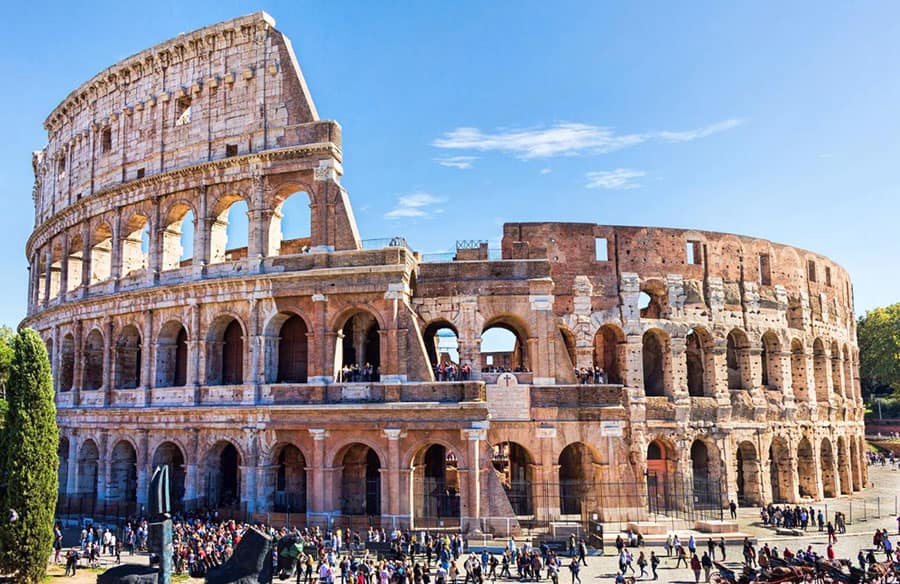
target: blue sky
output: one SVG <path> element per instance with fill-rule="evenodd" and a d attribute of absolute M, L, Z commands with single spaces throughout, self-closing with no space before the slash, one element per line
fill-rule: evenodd
<path fill-rule="evenodd" d="M 503 221 L 557 220 L 701 228 L 754 235 L 815 250 L 845 265 L 855 282 L 857 312 L 897 301 L 900 282 L 898 163 L 900 159 L 900 3 L 870 2 L 853 9 L 849 3 L 493 2 L 178 2 L 162 0 L 151 5 L 122 2 L 19 2 L 7 8 L 7 31 L 0 39 L 3 78 L 0 103 L 5 138 L 0 144 L 0 185 L 5 206 L 0 223 L 8 251 L 0 257 L 0 323 L 16 324 L 24 314 L 27 282 L 23 245 L 33 225 L 31 151 L 45 145 L 44 118 L 68 92 L 113 62 L 182 32 L 260 9 L 270 12 L 293 43 L 321 117 L 337 119 L 343 125 L 345 185 L 349 190 L 363 239 L 402 234 L 423 253 L 450 250 L 457 239 L 499 240 Z"/>

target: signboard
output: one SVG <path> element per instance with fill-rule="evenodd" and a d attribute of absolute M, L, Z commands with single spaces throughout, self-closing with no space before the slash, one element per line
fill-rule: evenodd
<path fill-rule="evenodd" d="M 601 421 L 601 436 L 608 437 L 622 437 L 624 433 L 624 421 Z"/>

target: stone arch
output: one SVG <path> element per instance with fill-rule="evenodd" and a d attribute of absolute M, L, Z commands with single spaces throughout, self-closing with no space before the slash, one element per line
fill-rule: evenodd
<path fill-rule="evenodd" d="M 590 446 L 583 442 L 574 442 L 567 445 L 560 453 L 558 460 L 559 469 L 558 473 L 559 483 L 559 506 L 561 515 L 577 515 L 582 516 L 585 511 L 599 508 L 599 501 L 595 476 L 595 468 L 600 462 L 601 458 Z"/>
<path fill-rule="evenodd" d="M 165 440 L 158 445 L 153 454 L 151 467 L 154 469 L 161 466 L 169 466 L 170 488 L 170 498 L 173 510 L 180 510 L 184 507 L 186 466 L 186 461 L 183 448 L 174 440 Z"/>
<path fill-rule="evenodd" d="M 841 352 L 838 344 L 836 341 L 832 341 L 830 348 L 830 361 L 832 381 L 832 388 L 835 394 L 842 397 L 846 397 L 845 389 L 842 378 L 843 369 L 841 365 Z"/>
<path fill-rule="evenodd" d="M 792 502 L 794 498 L 793 471 L 794 464 L 790 447 L 786 439 L 779 436 L 773 436 L 769 451 L 769 477 L 773 502 L 778 503 Z"/>
<path fill-rule="evenodd" d="M 156 387 L 181 387 L 186 385 L 187 377 L 188 345 L 188 336 L 185 326 L 178 320 L 173 319 L 166 322 L 162 327 L 157 337 L 156 350 Z"/>
<path fill-rule="evenodd" d="M 273 489 L 273 508 L 276 512 L 305 513 L 307 509 L 307 460 L 301 449 L 291 443 L 276 444 L 272 451 L 271 465 L 276 466 Z"/>
<path fill-rule="evenodd" d="M 762 335 L 761 341 L 760 368 L 762 375 L 762 384 L 764 388 L 772 390 L 783 390 L 784 386 L 781 368 L 781 342 L 777 334 L 773 331 L 769 330 Z"/>
<path fill-rule="evenodd" d="M 593 339 L 593 366 L 603 368 L 608 383 L 617 384 L 625 384 L 625 378 L 624 373 L 627 369 L 627 356 L 625 335 L 621 328 L 613 324 L 604 324 L 596 332 Z"/>
<path fill-rule="evenodd" d="M 202 497 L 209 508 L 240 508 L 241 500 L 242 463 L 244 459 L 238 447 L 231 440 L 223 439 L 214 443 L 205 454 L 203 458 L 200 481 L 202 489 Z"/>
<path fill-rule="evenodd" d="M 744 440 L 739 443 L 736 450 L 737 492 L 738 501 L 741 506 L 758 505 L 765 504 L 762 492 L 762 468 L 756 446 L 751 440 Z"/>
<path fill-rule="evenodd" d="M 305 318 L 297 312 L 291 311 L 282 311 L 273 316 L 265 326 L 266 336 L 266 378 L 269 383 L 304 383 L 308 382 L 309 356 L 309 335 L 310 329 Z"/>
<path fill-rule="evenodd" d="M 49 298 L 53 299 L 60 296 L 60 292 L 62 269 L 62 264 L 65 259 L 63 256 L 63 248 L 61 239 L 57 238 L 51 245 L 51 250 L 50 269 L 51 275 L 49 293 Z"/>
<path fill-rule="evenodd" d="M 693 327 L 686 336 L 685 353 L 688 391 L 690 396 L 697 397 L 714 397 L 716 393 L 714 342 L 712 335 L 703 327 Z"/>
<path fill-rule="evenodd" d="M 810 440 L 804 436 L 799 440 L 797 448 L 797 469 L 799 480 L 799 493 L 801 497 L 806 497 L 817 498 L 817 481 L 818 473 L 816 469 L 816 458 Z"/>
<path fill-rule="evenodd" d="M 67 285 L 66 292 L 70 293 L 79 288 L 83 283 L 84 250 L 84 241 L 81 233 L 76 233 L 70 238 L 68 247 L 69 253 L 66 259 L 67 277 Z"/>
<path fill-rule="evenodd" d="M 736 390 L 751 390 L 753 385 L 750 363 L 750 345 L 749 340 L 745 332 L 736 328 L 730 331 L 726 338 L 726 357 L 728 388 Z"/>
<path fill-rule="evenodd" d="M 451 363 L 459 365 L 458 341 L 459 335 L 457 327 L 447 319 L 440 318 L 429 322 L 423 329 L 423 340 L 430 363 L 433 368 L 440 364 L 447 365 Z M 444 339 L 443 347 L 440 339 Z"/>
<path fill-rule="evenodd" d="M 565 351 L 565 354 L 569 362 L 570 368 L 576 368 L 578 364 L 576 346 L 576 338 L 574 333 L 569 328 L 564 325 L 560 324 L 558 328 L 562 342 L 562 346 Z"/>
<path fill-rule="evenodd" d="M 853 381 L 852 366 L 849 347 L 845 344 L 842 350 L 843 377 L 844 381 L 845 396 L 854 401 L 859 398 Z"/>
<path fill-rule="evenodd" d="M 136 326 L 129 324 L 122 328 L 116 341 L 115 366 L 116 379 L 115 387 L 119 389 L 132 389 L 138 387 L 141 382 L 140 375 L 143 345 L 140 332 Z"/>
<path fill-rule="evenodd" d="M 137 502 L 137 452 L 135 447 L 128 439 L 121 439 L 114 446 L 111 452 L 109 464 L 110 468 L 107 495 L 108 500 L 124 502 Z"/>
<path fill-rule="evenodd" d="M 242 321 L 236 316 L 232 314 L 221 314 L 212 321 L 207 332 L 206 349 L 207 385 L 238 385 L 244 383 L 245 344 L 246 330 Z"/>
<path fill-rule="evenodd" d="M 381 332 L 384 328 L 377 311 L 370 311 L 360 307 L 342 311 L 336 327 L 337 337 L 336 341 L 334 367 L 334 378 L 344 382 L 361 381 L 376 381 L 380 380 L 381 356 Z"/>
<path fill-rule="evenodd" d="M 149 236 L 151 225 L 148 217 L 139 213 L 134 213 L 123 225 L 123 235 L 121 239 L 121 258 L 122 266 L 121 273 L 124 278 L 138 273 L 148 268 L 149 250 Z"/>
<path fill-rule="evenodd" d="M 837 486 L 837 478 L 835 474 L 835 462 L 833 450 L 831 442 L 826 436 L 821 440 L 820 447 L 820 456 L 821 474 L 823 493 L 824 497 L 835 497 L 839 494 Z"/>
<path fill-rule="evenodd" d="M 534 515 L 534 504 L 532 492 L 534 480 L 534 458 L 527 448 L 516 442 L 506 441 L 492 446 L 492 465 L 508 498 L 511 507 L 517 516 Z"/>
<path fill-rule="evenodd" d="M 718 448 L 711 439 L 701 437 L 696 439 L 691 443 L 690 454 L 692 477 L 693 497 L 695 506 L 711 508 L 720 507 L 722 498 L 721 477 L 722 473 L 720 453 Z"/>
<path fill-rule="evenodd" d="M 852 494 L 851 469 L 851 462 L 847 447 L 847 443 L 843 436 L 837 436 L 837 468 L 839 477 L 840 491 L 841 494 Z"/>
<path fill-rule="evenodd" d="M 439 526 L 441 521 L 445 523 L 457 523 L 461 517 L 459 459 L 456 451 L 441 441 L 431 441 L 419 446 L 411 462 L 411 482 L 413 522 L 416 527 Z"/>
<path fill-rule="evenodd" d="M 237 252 L 239 248 L 233 246 L 242 242 L 229 241 L 228 229 L 229 221 L 234 219 L 231 215 L 232 211 L 239 212 L 245 209 L 249 216 L 249 200 L 239 193 L 231 192 L 222 195 L 217 199 L 212 207 L 213 211 L 211 215 L 209 242 L 210 249 L 209 256 L 210 264 L 217 264 L 238 259 L 233 252 Z M 246 238 L 249 244 L 249 232 Z"/>
<path fill-rule="evenodd" d="M 340 488 L 334 490 L 339 494 L 338 507 L 343 515 L 353 515 L 380 516 L 382 505 L 382 493 L 381 480 L 382 458 L 376 450 L 368 445 L 360 442 L 352 442 L 343 446 L 334 457 L 334 467 L 340 470 Z"/>
<path fill-rule="evenodd" d="M 829 403 L 830 393 L 827 381 L 827 377 L 828 359 L 824 343 L 820 338 L 816 338 L 813 343 L 814 382 L 817 402 L 824 404 Z"/>
<path fill-rule="evenodd" d="M 668 334 L 661 329 L 654 328 L 645 332 L 642 339 L 643 385 L 646 396 L 664 396 L 669 393 L 671 386 L 671 344 Z"/>
<path fill-rule="evenodd" d="M 89 284 L 96 284 L 107 280 L 111 277 L 112 269 L 111 263 L 112 245 L 112 229 L 108 223 L 103 222 L 96 226 L 91 234 L 90 251 L 90 277 Z"/>
<path fill-rule="evenodd" d="M 304 186 L 286 185 L 277 190 L 272 201 L 274 205 L 273 211 L 268 228 L 269 232 L 268 236 L 269 248 L 267 252 L 267 256 L 287 255 L 308 252 L 311 246 L 311 218 L 310 207 L 313 201 L 308 188 Z M 288 238 L 285 240 L 285 227 L 289 228 Z M 304 212 L 302 204 L 306 203 Z"/>
<path fill-rule="evenodd" d="M 74 370 L 75 344 L 74 337 L 71 333 L 67 333 L 63 337 L 60 348 L 59 363 L 58 390 L 62 392 L 68 392 L 73 388 L 74 382 Z"/>
<path fill-rule="evenodd" d="M 669 312 L 668 299 L 668 287 L 666 281 L 659 279 L 652 278 L 641 281 L 640 288 L 638 309 L 639 307 L 640 318 L 655 319 L 666 318 Z"/>
<path fill-rule="evenodd" d="M 93 327 L 84 340 L 83 365 L 83 390 L 96 390 L 103 387 L 104 373 L 104 340 L 103 335 L 99 329 Z"/>
<path fill-rule="evenodd" d="M 808 403 L 810 400 L 809 384 L 807 378 L 806 355 L 802 342 L 795 337 L 791 342 L 791 378 L 793 391 L 795 399 L 798 403 Z"/>
<path fill-rule="evenodd" d="M 93 439 L 88 438 L 81 445 L 78 452 L 78 456 L 76 468 L 76 490 L 79 496 L 90 499 L 96 500 L 98 496 L 98 487 L 100 454 L 99 449 L 96 443 Z"/>
<path fill-rule="evenodd" d="M 482 369 L 486 366 L 487 355 L 490 354 L 494 359 L 494 366 L 509 369 L 513 371 L 531 370 L 531 356 L 528 350 L 527 341 L 530 337 L 529 327 L 525 321 L 516 315 L 507 313 L 494 316 L 486 320 L 483 326 L 481 335 L 482 339 L 481 349 Z M 516 338 L 511 352 L 491 353 L 485 351 L 484 335 L 492 329 L 500 329 L 508 331 Z M 497 360 L 507 362 L 498 364 Z"/>
<path fill-rule="evenodd" d="M 645 453 L 647 469 L 648 499 L 651 512 L 661 513 L 679 508 L 676 496 L 676 487 L 678 471 L 678 459 L 675 446 L 668 439 L 661 437 L 655 437 L 648 445 Z"/>
<path fill-rule="evenodd" d="M 172 270 L 180 268 L 186 251 L 193 253 L 193 238 L 196 237 L 197 217 L 193 203 L 186 199 L 177 199 L 170 204 L 163 215 L 163 219 L 161 243 L 162 247 L 161 254 L 162 270 Z M 185 235 L 191 235 L 190 242 L 185 241 Z M 191 245 L 185 249 L 185 243 Z"/>

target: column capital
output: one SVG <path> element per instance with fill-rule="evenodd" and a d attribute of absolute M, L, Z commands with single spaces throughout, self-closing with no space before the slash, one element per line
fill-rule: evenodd
<path fill-rule="evenodd" d="M 310 428 L 308 430 L 311 436 L 313 437 L 314 441 L 324 441 L 328 437 L 328 433 L 327 429 L 321 428 Z"/>
<path fill-rule="evenodd" d="M 398 428 L 386 428 L 382 430 L 384 434 L 390 441 L 396 441 L 401 438 L 406 436 L 406 432 L 402 429 Z"/>
<path fill-rule="evenodd" d="M 470 428 L 466 429 L 462 429 L 461 432 L 463 438 L 469 441 L 473 441 L 486 440 L 487 436 L 487 430 L 482 428 Z"/>
<path fill-rule="evenodd" d="M 557 429 L 553 426 L 542 426 L 537 428 L 535 434 L 540 439 L 555 439 L 557 434 Z"/>

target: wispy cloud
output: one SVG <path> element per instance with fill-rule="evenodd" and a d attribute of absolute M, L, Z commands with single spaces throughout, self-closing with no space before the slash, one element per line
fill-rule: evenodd
<path fill-rule="evenodd" d="M 638 178 L 645 176 L 645 172 L 639 170 L 623 168 L 619 168 L 609 171 L 595 171 L 586 173 L 587 182 L 586 187 L 593 189 L 606 189 L 623 190 L 639 188 L 640 184 L 632 180 Z"/>
<path fill-rule="evenodd" d="M 543 168 L 540 170 L 540 174 L 542 175 L 546 175 L 551 173 L 552 171 L 552 169 L 548 167 L 547 168 Z"/>
<path fill-rule="evenodd" d="M 443 213 L 444 209 L 436 206 L 446 201 L 445 198 L 422 192 L 418 192 L 398 197 L 396 207 L 384 214 L 385 218 L 393 219 L 404 218 L 422 218 L 429 217 L 433 215 Z"/>
<path fill-rule="evenodd" d="M 612 128 L 579 123 L 558 123 L 550 127 L 525 130 L 504 130 L 491 133 L 472 127 L 460 127 L 448 132 L 432 142 L 433 146 L 445 149 L 506 152 L 523 159 L 544 158 L 563 155 L 576 155 L 584 153 L 606 153 L 634 146 L 652 140 L 667 142 L 686 142 L 727 130 L 740 125 L 740 120 L 730 119 L 699 128 L 683 131 L 659 131 L 644 133 L 618 134 Z"/>
<path fill-rule="evenodd" d="M 478 159 L 478 157 L 472 156 L 453 156 L 449 157 L 436 158 L 434 159 L 438 164 L 442 166 L 460 169 L 467 169 L 471 168 L 474 161 Z"/>

